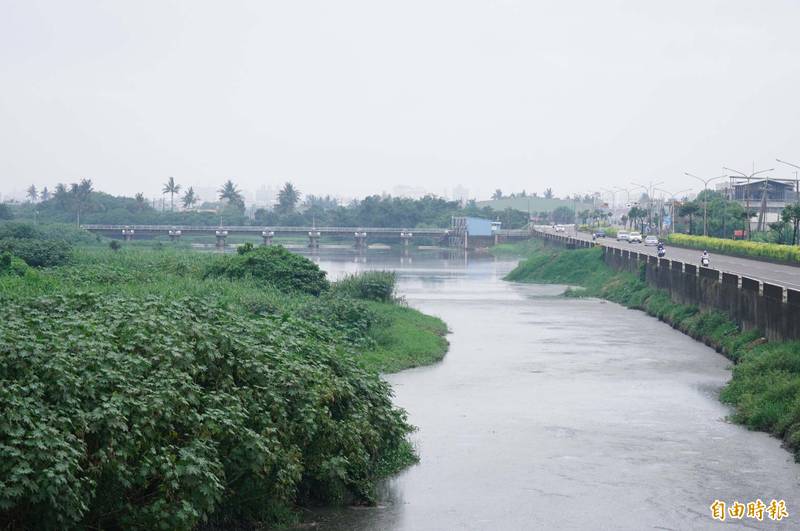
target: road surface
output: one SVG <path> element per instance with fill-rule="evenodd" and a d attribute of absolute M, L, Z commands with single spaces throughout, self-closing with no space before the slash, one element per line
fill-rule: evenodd
<path fill-rule="evenodd" d="M 778 264 L 750 259 L 711 253 L 711 267 L 721 271 L 751 278 L 789 288 L 800 290 L 800 267 Z M 702 252 L 698 250 L 679 248 L 666 245 L 666 258 L 687 263 L 698 265 Z M 597 243 L 609 247 L 614 247 L 655 255 L 656 247 L 636 243 L 632 244 L 624 241 L 619 242 L 612 238 L 598 238 Z M 566 232 L 555 233 L 552 228 L 540 228 L 539 230 L 556 234 L 569 236 L 579 239 L 591 241 L 591 235 L 580 232 L 576 233 L 568 227 Z"/>

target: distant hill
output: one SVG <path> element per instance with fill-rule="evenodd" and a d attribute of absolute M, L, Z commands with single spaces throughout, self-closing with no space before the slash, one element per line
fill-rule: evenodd
<path fill-rule="evenodd" d="M 477 206 L 482 208 L 488 206 L 494 210 L 501 211 L 510 208 L 526 212 L 550 212 L 561 206 L 565 206 L 571 209 L 575 207 L 575 203 L 571 200 L 555 199 L 548 199 L 541 197 L 515 197 L 492 200 L 478 201 Z M 577 203 L 577 211 L 594 208 L 591 203 L 581 203 Z"/>

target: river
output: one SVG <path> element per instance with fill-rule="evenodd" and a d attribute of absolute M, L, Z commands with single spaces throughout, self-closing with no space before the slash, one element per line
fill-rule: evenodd
<path fill-rule="evenodd" d="M 523 285 L 501 281 L 516 261 L 458 257 L 446 259 L 433 252 L 404 257 L 388 252 L 372 252 L 359 256 L 350 251 L 322 251 L 314 258 L 334 277 L 362 269 L 395 269 L 399 276 L 399 291 L 411 306 L 444 319 L 451 329 L 449 353 L 441 363 L 386 376 L 394 388 L 396 404 L 408 410 L 411 422 L 420 428 L 413 436 L 421 462 L 384 483 L 378 507 L 319 510 L 306 515 L 306 526 L 329 530 L 570 529 L 614 529 L 797 528 L 800 506 L 800 468 L 776 438 L 726 422 L 729 411 L 716 396 L 730 376 L 730 363 L 723 356 L 643 313 L 599 300 L 578 300 L 561 297 L 563 286 Z M 709 507 L 714 500 L 769 503 L 773 498 L 785 500 L 790 517 L 781 522 L 726 518 L 724 523 L 713 521 Z"/>

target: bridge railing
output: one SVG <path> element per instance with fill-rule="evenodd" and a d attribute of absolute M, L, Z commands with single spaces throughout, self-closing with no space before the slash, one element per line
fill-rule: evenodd
<path fill-rule="evenodd" d="M 409 232 L 421 236 L 426 235 L 443 236 L 449 233 L 448 229 L 434 228 L 413 228 L 375 227 L 317 227 L 305 226 L 301 227 L 293 226 L 215 226 L 169 225 L 135 225 L 107 224 L 86 224 L 81 227 L 89 231 L 121 231 L 125 229 L 132 229 L 138 232 L 167 232 L 171 230 L 179 230 L 183 232 L 207 232 L 212 233 L 218 230 L 225 230 L 229 232 L 259 233 L 263 231 L 268 231 L 290 233 L 306 233 L 310 231 L 316 231 L 323 234 L 328 233 L 344 234 L 348 233 L 363 232 L 378 234 L 393 234 L 403 232 Z"/>

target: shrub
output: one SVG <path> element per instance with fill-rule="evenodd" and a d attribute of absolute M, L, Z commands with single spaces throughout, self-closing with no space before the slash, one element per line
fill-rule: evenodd
<path fill-rule="evenodd" d="M 403 412 L 392 406 L 389 386 L 374 374 L 365 372 L 318 327 L 288 316 L 277 318 L 247 317 L 202 298 L 173 299 L 160 296 L 129 298 L 78 293 L 40 298 L 5 299 L 0 306 L 0 440 L 4 454 L 0 464 L 0 527 L 35 529 L 72 527 L 190 529 L 210 516 L 216 522 L 231 518 L 269 519 L 296 502 L 371 498 L 377 474 L 408 448 L 405 438 L 410 429 Z"/>
<path fill-rule="evenodd" d="M 32 239 L 25 239 L 12 237 L 0 239 L 0 252 L 8 252 L 22 259 L 29 265 L 33 267 L 50 267 L 65 264 L 69 260 L 71 252 L 71 246 L 63 241 Z"/>
<path fill-rule="evenodd" d="M 7 222 L 0 224 L 0 239 L 12 238 L 19 239 L 45 239 L 43 232 L 36 226 L 30 223 L 22 222 Z"/>
<path fill-rule="evenodd" d="M 242 255 L 253 251 L 255 248 L 253 244 L 249 242 L 244 243 L 244 244 L 237 248 L 237 254 Z"/>
<path fill-rule="evenodd" d="M 0 254 L 0 275 L 11 275 L 20 277 L 25 276 L 30 271 L 30 267 L 25 262 L 18 258 L 7 252 Z"/>
<path fill-rule="evenodd" d="M 109 243 L 109 248 L 113 251 L 117 251 L 121 249 L 122 245 L 116 240 L 111 240 Z"/>
<path fill-rule="evenodd" d="M 298 315 L 304 318 L 307 322 L 326 327 L 337 332 L 348 342 L 354 345 L 372 347 L 373 342 L 369 335 L 370 329 L 378 322 L 378 317 L 363 302 L 328 292 L 317 298 L 313 298 L 300 308 Z"/>
<path fill-rule="evenodd" d="M 349 275 L 334 283 L 333 288 L 337 294 L 359 299 L 389 302 L 393 300 L 394 296 L 396 281 L 396 276 L 394 272 L 388 271 L 367 271 L 356 274 Z"/>
<path fill-rule="evenodd" d="M 682 234 L 670 234 L 667 239 L 668 243 L 676 245 L 698 249 L 706 249 L 713 252 L 757 258 L 766 258 L 772 260 L 791 262 L 800 262 L 800 247 L 780 244 L 738 240 L 733 240 L 701 236 L 694 236 Z"/>
<path fill-rule="evenodd" d="M 220 277 L 232 279 L 251 278 L 269 283 L 282 290 L 289 291 L 298 291 L 314 295 L 318 295 L 329 288 L 329 283 L 326 278 L 326 273 L 319 268 L 314 262 L 302 256 L 292 253 L 281 246 L 269 246 L 252 249 L 237 255 L 223 257 L 209 266 L 206 270 L 204 277 Z"/>

